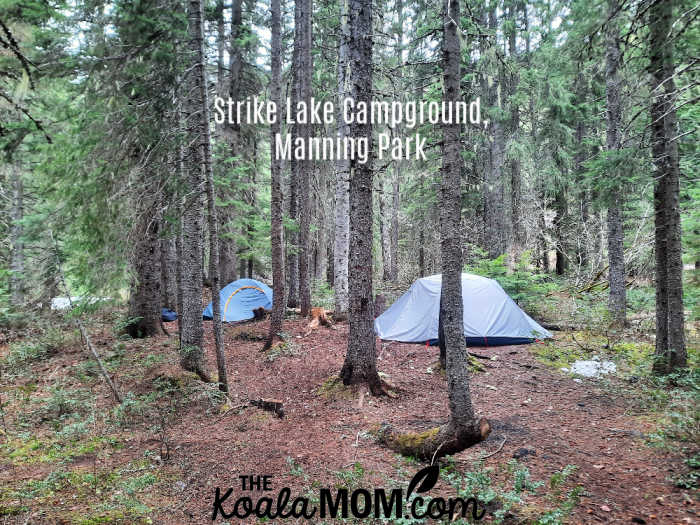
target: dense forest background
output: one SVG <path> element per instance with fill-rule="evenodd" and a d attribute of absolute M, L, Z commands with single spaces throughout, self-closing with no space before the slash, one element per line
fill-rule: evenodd
<path fill-rule="evenodd" d="M 697 415 L 700 229 L 698 165 L 700 7 L 690 0 L 490 0 L 427 2 L 420 0 L 295 0 L 136 0 L 0 0 L 0 343 L 4 348 L 0 369 L 12 382 L 64 344 L 64 333 L 74 333 L 95 360 L 121 411 L 136 401 L 125 377 L 99 359 L 106 323 L 116 339 L 158 341 L 169 334 L 161 319 L 161 307 L 178 312 L 177 365 L 229 396 L 237 395 L 248 357 L 230 357 L 231 329 L 220 322 L 219 288 L 244 276 L 272 285 L 275 301 L 263 334 L 251 339 L 271 360 L 322 322 L 343 326 L 343 368 L 334 364 L 344 385 L 363 384 L 379 399 L 395 392 L 378 369 L 373 318 L 420 277 L 443 273 L 440 367 L 448 377 L 449 420 L 439 433 L 406 448 L 398 438 L 383 438 L 390 449 L 424 459 L 458 452 L 498 431 L 472 409 L 462 329 L 459 273 L 464 270 L 496 279 L 526 313 L 561 334 L 533 353 L 558 370 L 598 349 L 623 355 L 633 384 L 654 385 L 657 405 L 678 407 L 679 420 L 664 421 L 697 469 Z M 417 129 L 344 122 L 339 113 L 334 124 L 214 124 L 214 98 L 335 102 L 347 97 L 368 101 L 471 101 L 479 97 L 486 126 L 423 124 Z M 299 137 L 407 137 L 417 131 L 427 139 L 425 160 L 318 161 L 277 159 L 273 149 L 276 132 Z M 65 318 L 52 313 L 52 298 L 75 297 Z M 8 388 L 11 409 L 21 411 L 22 398 L 16 385 Z M 202 305 L 213 299 L 214 323 L 202 322 Z M 57 419 L 81 415 L 65 402 Z M 52 330 L 63 323 L 59 345 Z M 167 435 L 164 415 L 158 435 Z M 696 474 L 686 484 L 698 487 Z"/>
<path fill-rule="evenodd" d="M 462 130 L 462 221 L 465 261 L 472 268 L 489 258 L 511 270 L 519 266 L 562 277 L 576 289 L 594 284 L 610 272 L 611 295 L 621 296 L 623 281 L 640 287 L 654 282 L 654 187 L 659 181 L 659 168 L 654 166 L 654 115 L 649 111 L 659 88 L 676 117 L 671 132 L 679 166 L 678 206 L 682 219 L 683 264 L 692 268 L 698 258 L 697 172 L 697 7 L 679 2 L 665 7 L 669 33 L 662 35 L 668 78 L 654 85 L 652 7 L 647 3 L 544 2 L 469 2 L 461 12 L 462 99 L 481 98 L 484 116 L 492 122 L 488 132 Z M 58 246 L 71 294 L 127 298 L 131 281 L 146 287 L 153 274 L 163 271 L 163 305 L 175 308 L 176 239 L 183 212 L 179 207 L 187 190 L 187 119 L 189 54 L 185 5 L 151 2 L 79 3 L 9 2 L 3 5 L 2 104 L 3 193 L 2 312 L 10 307 L 47 305 L 52 297 L 63 294 L 54 252 Z M 271 280 L 270 132 L 267 126 L 212 126 L 210 162 L 218 230 L 221 284 L 244 275 Z M 373 271 L 376 290 L 439 271 L 439 191 L 442 137 L 439 126 L 426 125 L 419 131 L 428 138 L 428 162 L 404 161 L 373 165 Z M 299 167 L 287 162 L 281 169 L 289 305 L 295 305 L 313 289 L 335 288 L 335 310 L 345 310 L 347 278 L 342 270 L 348 216 L 344 162 L 315 162 Z M 442 96 L 440 5 L 399 2 L 373 7 L 372 97 L 381 100 L 440 100 Z M 238 1 L 204 5 L 205 80 L 210 103 L 215 95 L 241 100 L 253 95 L 270 98 L 270 11 L 266 4 Z M 281 6 L 281 96 L 333 100 L 347 92 L 346 5 L 320 2 L 313 5 L 308 41 L 295 40 L 293 3 Z M 205 284 L 209 284 L 210 245 L 204 241 L 212 223 L 206 220 L 202 232 Z M 343 129 L 308 129 L 307 136 L 333 136 Z M 686 285 L 686 305 L 694 318 L 695 293 Z M 624 300 L 616 299 L 610 306 L 623 317 Z"/>

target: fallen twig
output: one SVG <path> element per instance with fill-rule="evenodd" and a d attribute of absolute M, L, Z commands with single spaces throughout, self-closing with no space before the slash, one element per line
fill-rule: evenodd
<path fill-rule="evenodd" d="M 503 440 L 497 450 L 492 453 L 483 456 L 479 458 L 480 461 L 491 457 L 497 454 L 502 450 L 507 438 L 505 437 L 504 436 Z"/>
<path fill-rule="evenodd" d="M 112 392 L 117 402 L 121 404 L 122 398 L 120 394 L 108 373 L 104 365 L 97 352 L 90 341 L 87 331 L 81 321 L 79 317 L 75 317 L 74 321 L 79 329 L 82 339 L 89 350 L 97 362 L 101 372 Z M 58 244 L 54 238 L 51 230 L 49 230 L 49 234 L 54 244 L 55 250 L 54 254 L 56 259 L 59 275 L 68 298 L 69 304 L 72 312 L 74 306 L 72 301 L 71 294 L 66 282 L 58 252 Z"/>

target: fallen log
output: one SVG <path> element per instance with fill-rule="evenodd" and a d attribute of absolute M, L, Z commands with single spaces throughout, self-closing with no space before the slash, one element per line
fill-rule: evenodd
<path fill-rule="evenodd" d="M 556 324 L 552 324 L 539 322 L 540 326 L 548 330 L 557 331 L 573 331 L 579 329 L 572 325 Z"/>

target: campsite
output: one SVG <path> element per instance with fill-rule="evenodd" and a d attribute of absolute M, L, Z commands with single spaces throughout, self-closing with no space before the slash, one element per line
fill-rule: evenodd
<path fill-rule="evenodd" d="M 442 0 L 3 0 L 0 4 L 0 525 L 360 524 L 431 525 L 700 524 L 700 222 L 698 50 L 700 8 L 691 0 Z"/>

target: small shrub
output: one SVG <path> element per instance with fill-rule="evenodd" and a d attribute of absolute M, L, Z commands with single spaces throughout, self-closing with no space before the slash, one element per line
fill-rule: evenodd
<path fill-rule="evenodd" d="M 293 356 L 298 354 L 298 347 L 294 342 L 290 340 L 281 341 L 272 346 L 265 354 L 265 359 L 270 362 L 274 362 L 277 358 L 287 356 Z"/>
<path fill-rule="evenodd" d="M 20 371 L 26 368 L 31 363 L 45 359 L 50 356 L 49 349 L 44 345 L 37 341 L 22 341 L 11 344 L 8 355 L 6 359 L 7 366 L 10 371 Z"/>
<path fill-rule="evenodd" d="M 63 383 L 59 383 L 49 387 L 49 397 L 36 400 L 37 403 L 41 403 L 40 408 L 34 413 L 44 420 L 49 420 L 54 422 L 58 429 L 71 419 L 80 417 L 86 414 L 92 405 L 92 395 L 90 391 L 86 389 L 74 389 L 66 387 Z"/>
<path fill-rule="evenodd" d="M 543 486 L 545 482 L 532 480 L 529 470 L 515 460 L 511 460 L 505 465 L 501 465 L 497 468 L 505 475 L 505 480 L 499 482 L 494 479 L 497 469 L 493 468 L 484 468 L 482 463 L 476 462 L 471 470 L 459 473 L 451 463 L 443 471 L 444 478 L 456 489 L 458 496 L 465 499 L 475 497 L 487 508 L 493 509 L 493 523 L 502 523 L 518 512 L 529 514 L 530 509 L 526 508 L 527 498 Z M 538 508 L 535 516 L 530 516 L 524 521 L 545 525 L 560 525 L 571 512 L 577 503 L 581 488 L 577 487 L 571 490 L 563 501 L 561 497 L 561 487 L 575 470 L 575 466 L 569 465 L 549 479 L 549 491 L 543 495 L 553 508 L 548 509 Z M 459 519 L 455 522 L 463 525 L 466 521 Z"/>

